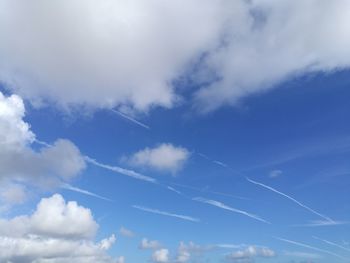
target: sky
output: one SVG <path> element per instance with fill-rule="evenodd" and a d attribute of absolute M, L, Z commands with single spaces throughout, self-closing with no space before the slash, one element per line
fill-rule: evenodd
<path fill-rule="evenodd" d="M 130 263 L 141 262 L 168 263 L 202 263 L 217 262 L 240 263 L 350 263 L 350 103 L 350 28 L 350 3 L 345 0 L 323 1 L 274 1 L 270 0 L 234 1 L 184 0 L 174 1 L 146 0 L 74 0 L 33 1 L 0 0 L 0 262 L 13 263 Z"/>

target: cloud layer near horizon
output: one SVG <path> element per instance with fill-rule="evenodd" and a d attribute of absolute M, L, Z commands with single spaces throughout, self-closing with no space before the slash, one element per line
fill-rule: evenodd
<path fill-rule="evenodd" d="M 192 91 L 195 107 L 202 112 L 213 110 L 225 104 L 234 104 L 242 97 L 270 89 L 283 80 L 308 73 L 321 71 L 327 72 L 349 67 L 350 57 L 348 50 L 350 43 L 350 2 L 345 0 L 321 2 L 317 1 L 282 1 L 260 0 L 254 1 L 204 0 L 177 1 L 143 0 L 99 1 L 95 0 L 53 1 L 34 0 L 29 3 L 16 0 L 5 0 L 0 2 L 0 57 L 0 80 L 8 88 L 38 105 L 45 101 L 53 102 L 64 108 L 77 105 L 82 105 L 94 108 L 107 107 L 125 107 L 145 112 L 154 106 L 173 107 L 181 95 L 173 82 L 180 78 L 190 79 L 200 89 Z"/>
<path fill-rule="evenodd" d="M 74 261 L 87 263 L 91 262 L 106 263 L 116 262 L 104 252 L 109 249 L 115 241 L 114 235 L 97 243 L 93 242 L 98 226 L 89 209 L 83 207 L 72 201 L 66 203 L 61 195 L 56 194 L 51 197 L 42 199 L 37 206 L 36 210 L 30 215 L 17 216 L 11 219 L 0 219 L 0 261 L 17 263 L 28 262 L 36 262 L 40 263 L 49 262 L 55 262 L 66 263 Z"/>

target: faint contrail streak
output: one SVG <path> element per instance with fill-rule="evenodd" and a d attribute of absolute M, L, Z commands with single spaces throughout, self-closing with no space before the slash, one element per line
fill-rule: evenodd
<path fill-rule="evenodd" d="M 334 222 L 332 219 L 314 210 L 298 201 L 292 197 L 277 190 L 271 187 L 261 183 L 257 182 L 246 177 L 247 181 L 248 181 L 253 184 L 258 185 L 269 190 L 278 194 L 285 197 L 290 200 L 302 207 L 316 215 L 320 216 L 321 218 L 325 219 L 330 222 Z"/>
<path fill-rule="evenodd" d="M 112 166 L 100 163 L 93 159 L 87 156 L 84 157 L 85 161 L 87 161 L 89 163 L 102 168 L 115 172 L 134 178 L 140 180 L 146 181 L 152 183 L 157 183 L 157 180 L 151 177 L 143 175 L 134 171 L 123 168 L 116 166 Z"/>
<path fill-rule="evenodd" d="M 98 198 L 106 201 L 110 201 L 112 202 L 114 201 L 110 199 L 99 195 L 83 189 L 76 187 L 73 186 L 68 184 L 63 184 L 62 183 L 61 188 L 72 191 L 84 194 L 90 196 Z"/>
<path fill-rule="evenodd" d="M 207 199 L 200 197 L 195 197 L 197 198 L 193 198 L 192 200 L 208 204 L 215 206 L 219 208 L 227 210 L 233 212 L 245 215 L 246 216 L 251 218 L 265 223 L 269 224 L 271 223 L 253 214 L 251 214 L 245 211 L 230 207 L 218 201 Z"/>
<path fill-rule="evenodd" d="M 162 211 L 155 209 L 145 207 L 136 205 L 133 205 L 132 207 L 139 210 L 147 212 L 161 215 L 166 216 L 173 217 L 184 220 L 195 222 L 197 223 L 201 221 L 199 219 L 188 216 L 175 214 L 163 211 Z"/>
<path fill-rule="evenodd" d="M 302 243 L 286 239 L 277 237 L 274 237 L 277 239 L 281 241 L 285 242 L 299 246 L 306 248 L 308 248 L 316 251 L 325 253 L 330 255 L 335 256 L 342 259 L 347 259 L 342 256 L 327 250 L 322 249 L 315 247 Z"/>
<path fill-rule="evenodd" d="M 117 110 L 112 109 L 112 113 L 113 112 L 126 119 L 146 129 L 150 130 L 150 127 L 147 125 L 131 117 L 130 116 L 123 113 Z"/>
<path fill-rule="evenodd" d="M 323 241 L 323 242 L 333 246 L 337 247 L 346 251 L 350 252 L 350 249 L 335 243 L 327 240 L 323 239 L 313 236 L 313 238 L 318 240 Z"/>

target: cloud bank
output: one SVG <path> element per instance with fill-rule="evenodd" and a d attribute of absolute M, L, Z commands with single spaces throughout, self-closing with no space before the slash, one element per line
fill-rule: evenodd
<path fill-rule="evenodd" d="M 36 105 L 51 101 L 65 108 L 76 105 L 83 105 L 94 108 L 107 107 L 123 107 L 144 111 L 156 106 L 171 108 L 178 102 L 181 93 L 174 83 L 179 79 L 190 79 L 192 93 L 195 107 L 202 112 L 213 110 L 223 105 L 233 105 L 243 97 L 270 89 L 286 79 L 314 72 L 329 72 L 350 67 L 350 56 L 348 50 L 350 43 L 350 31 L 347 26 L 350 22 L 350 3 L 346 0 L 339 0 L 320 2 L 316 0 L 306 1 L 285 1 L 279 2 L 268 0 L 244 1 L 182 0 L 178 1 L 144 0 L 101 1 L 95 0 L 56 0 L 52 1 L 34 0 L 29 3 L 17 0 L 5 0 L 0 2 L 0 58 L 0 80 L 8 88 L 29 99 Z"/>

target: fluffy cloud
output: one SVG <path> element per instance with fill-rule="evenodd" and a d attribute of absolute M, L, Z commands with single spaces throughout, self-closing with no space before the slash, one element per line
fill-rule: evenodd
<path fill-rule="evenodd" d="M 43 147 L 38 151 L 32 149 L 31 144 L 35 139 L 35 135 L 30 129 L 29 124 L 24 121 L 25 110 L 23 102 L 21 98 L 15 95 L 5 97 L 0 91 L 0 188 L 5 189 L 0 196 L 0 202 L 17 203 L 23 202 L 26 191 L 23 184 L 28 184 L 47 189 L 57 186 L 63 182 L 67 182 L 81 172 L 85 167 L 85 161 L 78 148 L 72 142 L 62 139 L 57 140 L 52 146 L 47 146 Z"/>
<path fill-rule="evenodd" d="M 246 249 L 242 250 L 236 251 L 226 256 L 227 261 L 231 262 L 240 263 L 249 263 L 254 261 L 254 259 L 258 257 L 269 258 L 275 257 L 275 252 L 272 250 L 268 248 L 264 247 L 248 246 Z"/>
<path fill-rule="evenodd" d="M 169 261 L 169 250 L 167 249 L 160 249 L 155 251 L 154 251 L 152 255 L 152 261 L 158 263 L 168 263 Z"/>
<path fill-rule="evenodd" d="M 113 259 L 108 256 L 105 251 L 109 249 L 115 241 L 114 235 L 97 243 L 92 242 L 98 226 L 94 220 L 90 210 L 79 205 L 75 202 L 65 202 L 61 195 L 56 194 L 49 198 L 45 198 L 41 200 L 33 214 L 29 216 L 25 215 L 16 217 L 12 219 L 0 219 L 0 262 L 22 263 L 26 262 L 39 263 L 66 263 L 70 262 L 87 263 L 93 262 L 104 263 L 113 263 Z"/>
<path fill-rule="evenodd" d="M 154 148 L 146 148 L 137 152 L 132 156 L 128 158 L 128 162 L 133 165 L 149 167 L 161 171 L 166 171 L 174 173 L 180 169 L 181 169 L 185 162 L 189 158 L 190 154 L 188 150 L 182 147 L 177 147 L 170 144 L 163 143 Z"/>
<path fill-rule="evenodd" d="M 64 107 L 79 104 L 95 107 L 125 106 L 140 110 L 146 110 L 153 106 L 172 107 L 180 95 L 174 84 L 179 77 L 188 74 L 199 89 L 195 92 L 196 107 L 202 111 L 212 110 L 224 104 L 232 104 L 242 97 L 269 89 L 285 79 L 310 72 L 329 71 L 349 67 L 350 57 L 348 50 L 350 43 L 350 31 L 347 26 L 350 21 L 350 3 L 346 0 L 325 1 L 320 4 L 318 0 L 304 1 L 281 1 L 277 3 L 271 0 L 240 1 L 181 0 L 177 1 L 145 0 L 100 1 L 96 0 L 56 0 L 52 1 L 36 0 L 29 3 L 17 0 L 3 0 L 0 4 L 0 57 L 0 80 L 9 88 L 36 103 L 52 101 Z"/>

